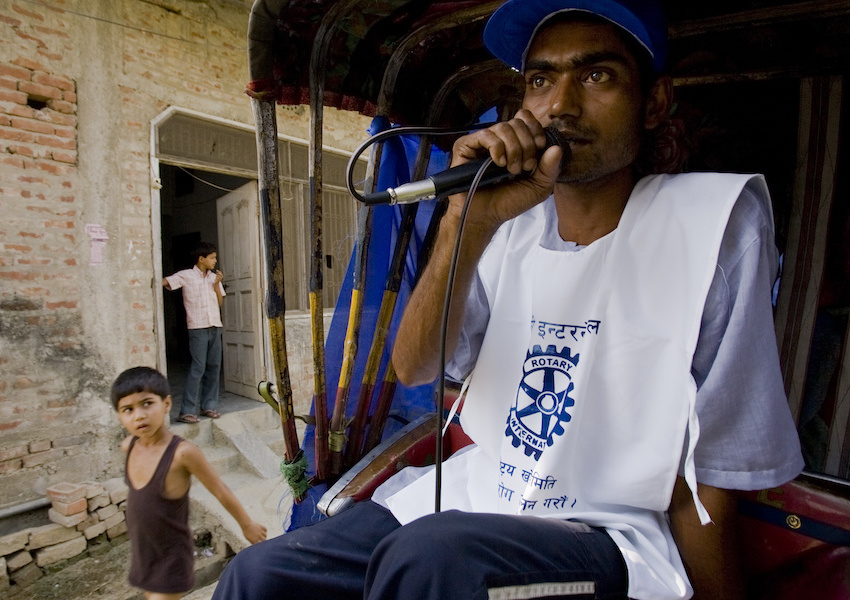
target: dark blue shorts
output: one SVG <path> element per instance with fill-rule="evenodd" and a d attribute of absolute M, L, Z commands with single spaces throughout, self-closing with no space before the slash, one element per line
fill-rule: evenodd
<path fill-rule="evenodd" d="M 386 509 L 369 501 L 358 504 L 339 515 L 239 551 L 222 576 L 212 600 L 363 600 L 482 600 L 550 598 L 594 598 L 625 599 L 629 579 L 622 555 L 604 530 L 577 523 L 531 517 L 468 513 L 449 511 L 424 517 L 402 527 Z"/>

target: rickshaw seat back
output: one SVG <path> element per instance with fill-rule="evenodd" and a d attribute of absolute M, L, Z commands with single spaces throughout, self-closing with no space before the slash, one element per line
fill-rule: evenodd
<path fill-rule="evenodd" d="M 776 489 L 740 493 L 739 506 L 742 552 L 752 598 L 778 600 L 788 600 L 806 598 L 829 600 L 850 600 L 850 502 L 845 491 L 825 487 L 805 474 Z"/>
<path fill-rule="evenodd" d="M 850 501 L 846 492 L 825 488 L 804 475 L 797 479 L 775 489 L 740 493 L 739 507 L 742 554 L 751 600 L 850 600 Z M 436 414 L 428 414 L 411 423 L 369 453 L 324 494 L 319 503 L 320 511 L 332 515 L 370 497 L 378 486 L 406 466 L 423 466 L 435 463 Z M 455 417 L 448 426 L 443 441 L 443 456 L 447 457 L 471 442 Z M 448 413 L 457 396 L 457 390 L 451 389 L 445 393 L 444 412 Z"/>
<path fill-rule="evenodd" d="M 318 504 L 319 510 L 326 515 L 331 516 L 349 507 L 354 503 L 370 498 L 375 489 L 393 475 L 408 466 L 422 466 L 434 464 L 436 455 L 436 437 L 437 417 L 436 413 L 429 413 L 410 423 L 370 451 L 348 471 L 323 495 Z M 463 431 L 456 415 L 446 429 L 443 439 L 443 456 L 447 457 L 473 441 Z M 444 412 L 448 413 L 458 397 L 459 389 L 447 387 L 444 396 Z"/>

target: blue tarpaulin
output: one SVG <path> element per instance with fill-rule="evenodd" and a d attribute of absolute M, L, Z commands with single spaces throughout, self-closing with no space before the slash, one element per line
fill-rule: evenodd
<path fill-rule="evenodd" d="M 372 233 L 368 249 L 367 270 L 360 336 L 347 409 L 348 418 L 353 417 L 357 397 L 374 331 L 401 218 L 400 207 L 379 206 L 374 208 Z M 332 413 L 336 388 L 341 368 L 354 276 L 356 248 L 347 271 L 328 333 L 325 348 L 328 415 Z M 434 201 L 420 203 L 416 219 L 416 225 L 407 256 L 404 275 L 378 377 L 379 385 L 386 368 L 398 324 L 415 280 L 418 252 L 434 211 Z M 375 190 L 381 190 L 409 182 L 419 142 L 418 137 L 398 136 L 385 141 Z M 433 386 L 429 385 L 412 388 L 407 388 L 398 383 L 384 433 L 384 440 L 410 421 L 435 410 Z M 327 484 L 320 484 L 310 489 L 304 500 L 294 507 L 288 531 L 317 521 L 324 517 L 317 509 L 317 503 L 327 489 Z M 302 444 L 310 466 L 308 478 L 315 474 L 314 427 L 309 426 Z M 445 170 L 448 160 L 447 153 L 433 150 L 428 173 Z M 391 126 L 385 118 L 375 117 L 369 132 L 371 136 Z"/>

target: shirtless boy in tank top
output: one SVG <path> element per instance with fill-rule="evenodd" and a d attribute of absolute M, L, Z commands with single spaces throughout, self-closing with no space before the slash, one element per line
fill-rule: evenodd
<path fill-rule="evenodd" d="M 111 398 L 120 420 L 129 433 L 120 446 L 126 454 L 125 477 L 129 490 L 126 515 L 132 554 L 129 583 L 144 590 L 146 600 L 176 600 L 194 586 L 193 551 L 193 538 L 188 519 L 189 490 L 193 474 L 237 521 L 246 539 L 252 544 L 266 539 L 266 528 L 251 519 L 239 501 L 209 464 L 198 447 L 171 432 L 165 422 L 172 404 L 168 383 L 162 373 L 147 367 L 135 367 L 123 372 L 113 383 Z"/>

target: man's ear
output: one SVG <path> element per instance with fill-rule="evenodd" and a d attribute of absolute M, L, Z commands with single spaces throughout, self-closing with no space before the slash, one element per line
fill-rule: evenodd
<path fill-rule="evenodd" d="M 644 129 L 651 130 L 659 126 L 668 116 L 673 96 L 673 88 L 672 79 L 667 75 L 663 75 L 658 78 L 651 87 L 647 97 L 644 119 Z"/>

